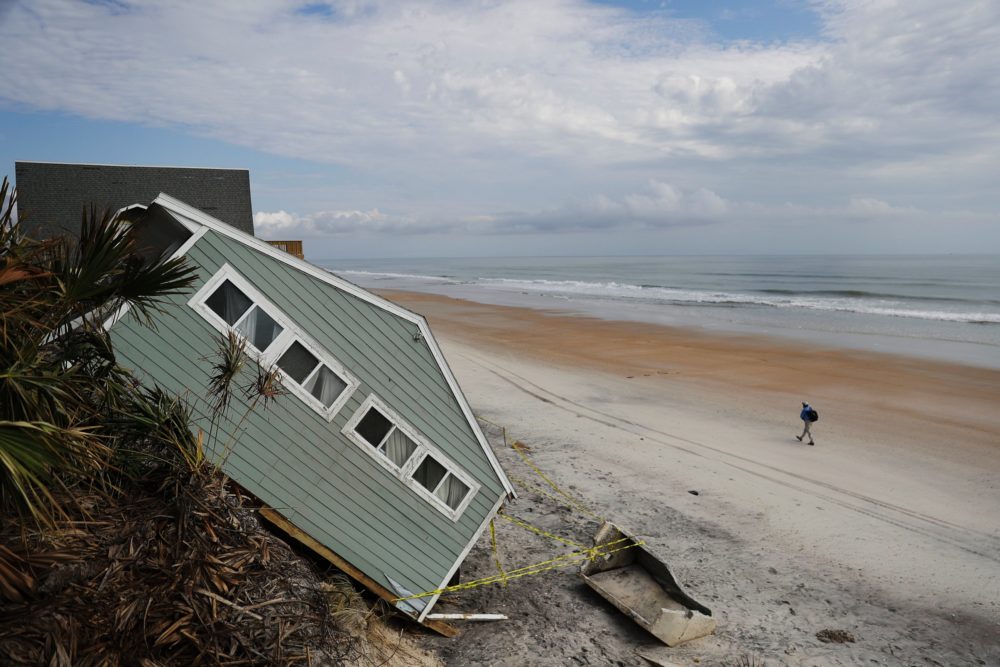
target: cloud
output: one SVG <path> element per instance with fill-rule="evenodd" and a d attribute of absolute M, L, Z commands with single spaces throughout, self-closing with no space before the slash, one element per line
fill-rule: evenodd
<path fill-rule="evenodd" d="M 259 212 L 254 215 L 255 230 L 257 235 L 266 238 L 297 236 L 324 236 L 351 233 L 381 232 L 406 227 L 407 221 L 399 219 L 393 220 L 376 209 L 368 211 L 349 210 L 341 211 L 321 211 L 304 216 L 297 215 L 280 210 L 276 212 Z"/>
<path fill-rule="evenodd" d="M 126 5 L 41 0 L 18 4 L 0 30 L 12 58 L 0 76 L 4 96 L 10 101 L 99 118 L 185 126 L 229 141 L 310 160 L 380 167 L 393 157 L 423 153 L 442 160 L 466 161 L 471 153 L 515 151 L 538 156 L 563 155 L 597 164 L 677 151 L 709 155 L 726 154 L 723 143 L 693 129 L 708 121 L 745 114 L 756 89 L 788 79 L 797 69 L 818 61 L 824 49 L 808 44 L 715 48 L 698 41 L 704 34 L 691 23 L 654 13 L 639 18 L 626 10 L 578 2 L 521 0 L 499 3 L 428 2 L 417 5 L 390 2 L 304 3 L 298 10 L 276 0 L 249 3 L 181 1 L 167 4 L 136 0 Z"/>
<path fill-rule="evenodd" d="M 721 41 L 704 22 L 574 0 L 516 0 L 474 3 L 434 0 L 416 4 L 374 0 L 287 3 L 281 0 L 81 3 L 37 0 L 10 5 L 0 26 L 6 64 L 0 71 L 0 105 L 57 111 L 95 118 L 173 127 L 266 152 L 338 166 L 341 180 L 310 191 L 308 200 L 277 201 L 257 224 L 261 230 L 318 234 L 439 232 L 448 229 L 501 234 L 513 229 L 618 229 L 622 224 L 654 229 L 737 220 L 755 210 L 781 212 L 787 205 L 824 220 L 828 210 L 855 217 L 871 201 L 893 202 L 902 209 L 996 211 L 1000 200 L 992 181 L 1000 170 L 996 113 L 1000 104 L 1000 4 L 990 0 L 944 3 L 937 0 L 817 0 L 808 4 L 822 15 L 823 33 L 808 39 L 762 43 Z M 255 175 L 255 202 L 266 189 L 266 175 Z M 317 211 L 296 218 L 288 210 Z"/>
<path fill-rule="evenodd" d="M 257 235 L 266 238 L 332 236 L 348 234 L 432 234 L 460 232 L 479 235 L 532 234 L 559 231 L 588 231 L 633 228 L 649 229 L 684 225 L 712 223 L 725 214 L 729 205 L 721 197 L 707 189 L 686 190 L 667 183 L 652 181 L 645 190 L 618 198 L 600 195 L 555 208 L 531 212 L 506 212 L 472 215 L 449 219 L 426 220 L 388 216 L 375 209 L 368 211 L 323 211 L 302 215 L 284 211 L 258 212 L 253 216 Z"/>
<path fill-rule="evenodd" d="M 749 226 L 780 223 L 805 230 L 819 222 L 841 225 L 880 222 L 926 223 L 942 219 L 952 222 L 988 222 L 996 217 L 966 210 L 928 211 L 893 204 L 879 199 L 859 197 L 833 206 L 809 206 L 788 202 L 775 205 L 765 205 L 750 201 L 730 201 L 705 188 L 688 189 L 660 181 L 650 181 L 643 189 L 620 196 L 600 194 L 570 202 L 558 207 L 529 211 L 507 211 L 434 219 L 403 218 L 386 215 L 378 211 L 322 211 L 301 215 L 284 211 L 256 213 L 254 218 L 257 235 L 266 238 L 315 238 L 366 235 L 388 237 L 427 235 L 461 235 L 470 237 L 565 234 L 639 232 L 719 225 L 725 223 Z"/>

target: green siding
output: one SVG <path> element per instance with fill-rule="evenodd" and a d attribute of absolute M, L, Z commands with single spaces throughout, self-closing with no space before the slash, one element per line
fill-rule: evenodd
<path fill-rule="evenodd" d="M 226 262 L 259 290 L 293 322 L 342 363 L 362 383 L 330 423 L 293 394 L 283 395 L 265 409 L 260 406 L 247 417 L 225 464 L 226 473 L 376 581 L 387 584 L 386 574 L 416 592 L 437 588 L 504 490 L 425 341 L 413 341 L 418 326 L 232 239 L 209 230 L 187 254 L 198 267 L 202 285 Z M 374 393 L 481 486 L 458 522 L 452 521 L 379 464 L 340 431 L 370 393 Z M 167 313 L 157 318 L 155 332 L 142 327 L 129 317 L 115 325 L 112 334 L 120 362 L 166 389 L 189 397 L 202 428 L 208 430 L 207 383 L 218 331 L 187 305 L 190 295 L 174 299 Z M 224 422 L 215 448 L 221 449 L 247 410 L 247 403 L 237 396 Z"/>

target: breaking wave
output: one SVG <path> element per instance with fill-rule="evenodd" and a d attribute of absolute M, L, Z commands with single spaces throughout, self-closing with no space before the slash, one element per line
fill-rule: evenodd
<path fill-rule="evenodd" d="M 793 308 L 833 312 L 846 312 L 862 314 L 939 321 L 948 321 L 978 324 L 1000 324 L 1000 312 L 968 312 L 908 307 L 903 303 L 892 303 L 896 301 L 933 301 L 850 290 L 803 293 L 786 290 L 764 290 L 757 293 L 750 292 L 744 293 L 680 289 L 651 285 L 639 285 L 615 282 L 596 282 L 565 280 L 528 280 L 497 278 L 477 281 L 481 286 L 499 289 L 563 295 L 572 295 L 603 299 L 634 299 L 680 306 L 755 307 Z M 953 299 L 940 299 L 937 301 L 962 301 Z"/>

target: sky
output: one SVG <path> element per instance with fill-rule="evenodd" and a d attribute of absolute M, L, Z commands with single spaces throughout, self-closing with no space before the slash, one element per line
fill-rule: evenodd
<path fill-rule="evenodd" d="M 1000 253 L 1000 3 L 995 0 L 662 0 L 430 0 L 423 2 L 364 0 L 171 0 L 0 0 L 0 166 L 12 177 L 14 160 L 249 168 L 257 234 L 265 238 L 303 239 L 308 258 L 557 255 L 864 253 Z"/>

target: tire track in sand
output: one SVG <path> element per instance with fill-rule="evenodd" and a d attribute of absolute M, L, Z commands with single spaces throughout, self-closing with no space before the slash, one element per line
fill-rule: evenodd
<path fill-rule="evenodd" d="M 652 441 L 697 457 L 714 460 L 746 473 L 851 511 L 934 540 L 996 563 L 1000 563 L 1000 539 L 993 535 L 960 525 L 840 487 L 836 485 L 756 461 L 702 442 L 645 425 L 598 409 L 553 392 L 510 369 L 464 352 L 461 356 L 531 397 L 553 407 L 613 429 L 644 437 Z M 802 482 L 806 485 L 773 476 L 760 469 Z M 711 452 L 717 457 L 708 457 L 704 450 Z M 756 470 L 736 462 L 752 465 Z"/>

